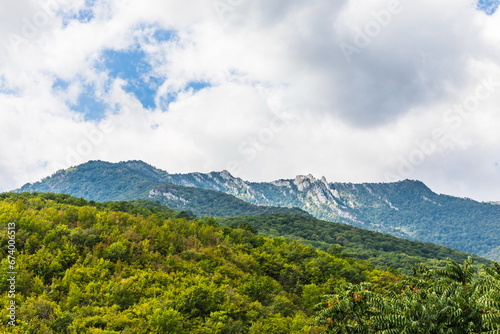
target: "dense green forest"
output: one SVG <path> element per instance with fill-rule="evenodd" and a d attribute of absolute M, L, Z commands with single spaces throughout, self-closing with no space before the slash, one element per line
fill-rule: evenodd
<path fill-rule="evenodd" d="M 282 236 L 316 248 L 327 251 L 338 256 L 348 256 L 369 261 L 381 269 L 396 269 L 405 273 L 410 273 L 412 268 L 420 263 L 424 263 L 430 267 L 443 266 L 448 258 L 460 263 L 468 258 L 471 254 L 440 246 L 434 244 L 408 240 L 343 224 L 322 221 L 311 217 L 304 217 L 292 215 L 274 214 L 239 217 L 216 218 L 221 225 L 236 226 L 243 224 L 249 224 L 262 235 L 269 237 L 275 237 Z M 476 264 L 492 264 L 489 260 L 476 256 L 472 256 Z"/>
<path fill-rule="evenodd" d="M 313 316 L 322 296 L 341 284 L 369 282 L 382 287 L 399 279 L 397 275 L 379 270 L 366 261 L 336 256 L 283 238 L 273 239 L 258 236 L 249 228 L 218 227 L 213 218 L 197 220 L 184 213 L 160 210 L 153 204 L 145 207 L 135 203 L 92 203 L 65 195 L 43 194 L 2 194 L 0 204 L 1 244 L 8 245 L 8 223 L 15 223 L 15 255 L 17 275 L 15 287 L 16 325 L 14 329 L 3 322 L 3 329 L 17 333 L 314 333 Z M 4 293 L 8 290 L 9 259 L 2 255 L 0 288 Z M 2 292 L 2 319 L 7 319 L 9 298 Z"/>
<path fill-rule="evenodd" d="M 415 267 L 412 274 L 406 275 L 379 269 L 368 261 L 352 258 L 336 246 L 325 251 L 284 238 L 268 238 L 256 234 L 257 221 L 234 221 L 232 226 L 222 226 L 213 218 L 196 218 L 191 213 L 171 210 L 158 203 L 145 201 L 98 203 L 59 194 L 0 194 L 0 240 L 5 253 L 0 264 L 1 318 L 0 333 L 253 333 L 498 333 L 500 326 L 500 268 L 497 263 L 485 269 L 476 269 L 470 257 L 460 265 L 450 259 L 444 267 L 430 269 L 424 264 Z M 9 317 L 14 314 L 16 326 L 8 325 Z M 352 252 L 362 247 L 351 240 Z M 330 233 L 343 235 L 341 229 Z"/>

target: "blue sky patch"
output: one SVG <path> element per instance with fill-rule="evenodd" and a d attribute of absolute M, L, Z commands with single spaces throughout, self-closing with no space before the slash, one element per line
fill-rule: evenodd
<path fill-rule="evenodd" d="M 162 111 L 167 111 L 169 107 L 170 103 L 174 102 L 177 98 L 179 92 L 170 92 L 165 95 L 161 96 L 159 99 L 159 106 Z"/>
<path fill-rule="evenodd" d="M 145 109 L 155 109 L 159 107 L 166 110 L 171 102 L 175 101 L 180 91 L 174 92 L 170 92 L 161 98 L 158 107 L 155 101 L 159 87 L 163 84 L 166 78 L 162 75 L 155 73 L 154 69 L 150 62 L 149 56 L 141 47 L 139 42 L 130 48 L 119 50 L 109 49 L 105 50 L 100 58 L 101 60 L 97 67 L 98 70 L 108 73 L 110 79 L 115 79 L 119 78 L 127 82 L 123 87 L 125 91 L 134 95 L 142 104 Z M 168 41 L 177 38 L 176 32 L 155 27 L 151 27 L 143 26 L 142 29 L 150 28 L 155 30 L 149 38 L 153 38 L 158 42 Z M 185 91 L 189 90 L 195 93 L 211 85 L 207 82 L 201 81 L 194 81 L 185 86 L 181 91 Z"/>
<path fill-rule="evenodd" d="M 478 3 L 477 8 L 480 10 L 484 11 L 486 14 L 491 15 L 495 13 L 498 8 L 500 4 L 500 0 L 479 0 Z"/>
<path fill-rule="evenodd" d="M 211 84 L 207 82 L 192 82 L 187 85 L 187 89 L 192 89 L 195 93 L 205 88 L 211 87 Z"/>
<path fill-rule="evenodd" d="M 74 19 L 80 21 L 78 22 L 86 23 L 92 21 L 94 18 L 94 13 L 92 9 L 86 8 L 84 9 L 79 11 L 74 17 Z"/>
<path fill-rule="evenodd" d="M 108 108 L 108 105 L 106 104 L 100 99 L 97 96 L 96 90 L 94 85 L 84 85 L 83 90 L 77 100 L 76 104 L 69 105 L 73 111 L 77 112 L 83 115 L 85 121 L 94 121 L 103 119 Z M 65 91 L 70 87 L 70 82 L 64 80 L 60 78 L 57 78 L 52 85 L 52 89 L 55 91 Z"/>
<path fill-rule="evenodd" d="M 156 41 L 161 42 L 169 41 L 173 39 L 177 38 L 177 36 L 176 32 L 171 30 L 158 29 L 154 32 L 153 37 Z"/>
<path fill-rule="evenodd" d="M 124 90 L 135 95 L 145 108 L 156 108 L 155 99 L 157 90 L 163 82 L 162 78 L 158 76 L 152 75 L 153 67 L 148 63 L 146 53 L 140 49 L 137 48 L 129 50 L 105 50 L 102 57 L 103 61 L 100 69 L 109 72 L 110 77 L 115 78 L 120 78 L 127 81 L 128 84 L 124 87 Z"/>
<path fill-rule="evenodd" d="M 67 90 L 70 84 L 70 83 L 66 81 L 61 79 L 62 78 L 57 78 L 53 84 L 52 87 L 53 90 Z"/>
<path fill-rule="evenodd" d="M 146 60 L 146 55 L 144 51 L 139 49 L 132 50 L 125 50 L 121 51 L 113 50 L 106 50 L 103 54 L 103 69 L 107 69 L 111 77 L 116 78 L 121 78 L 125 80 L 130 80 L 147 73 L 152 69 L 150 65 Z"/>
<path fill-rule="evenodd" d="M 105 118 L 105 114 L 108 106 L 102 100 L 97 97 L 95 86 L 91 85 L 86 85 L 83 90 L 77 101 L 76 105 L 72 106 L 72 109 L 77 112 L 83 114 L 85 121 L 97 121 Z"/>
<path fill-rule="evenodd" d="M 96 0 L 86 0 L 85 2 L 85 6 L 76 13 L 63 17 L 63 24 L 65 27 L 70 24 L 70 22 L 74 21 L 78 21 L 82 23 L 87 23 L 93 20 L 95 17 L 93 8 L 95 4 Z"/>

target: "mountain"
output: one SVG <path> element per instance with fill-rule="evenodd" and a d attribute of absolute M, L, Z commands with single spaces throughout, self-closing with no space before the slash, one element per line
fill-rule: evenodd
<path fill-rule="evenodd" d="M 347 224 L 410 239 L 433 243 L 495 259 L 500 255 L 500 206 L 489 203 L 481 203 L 468 199 L 436 194 L 420 181 L 407 180 L 390 183 L 330 183 L 324 178 L 318 179 L 311 175 L 298 176 L 294 179 L 265 182 L 249 182 L 233 176 L 228 171 L 205 173 L 170 174 L 140 161 L 119 162 L 115 164 L 98 161 L 92 161 L 82 165 L 56 173 L 52 176 L 34 184 L 27 184 L 17 191 L 60 192 L 98 201 L 121 200 L 142 198 L 159 199 L 173 208 L 196 211 L 191 205 L 197 201 L 189 199 L 188 190 L 193 191 L 209 190 L 227 194 L 257 206 L 269 206 L 301 209 L 319 219 Z M 210 203 L 205 203 L 204 212 L 209 215 Z M 209 195 L 199 193 L 202 198 Z M 176 189 L 173 185 L 184 187 Z M 234 215 L 229 213 L 224 216 Z"/>
<path fill-rule="evenodd" d="M 185 210 L 190 211 L 199 216 L 240 216 L 278 213 L 302 216 L 310 216 L 305 211 L 295 208 L 279 207 L 256 205 L 249 203 L 230 195 L 218 191 L 167 184 L 157 186 L 149 192 L 148 198 L 159 202 L 177 210 Z"/>
<path fill-rule="evenodd" d="M 53 175 L 34 184 L 27 184 L 17 191 L 22 192 L 44 192 L 63 193 L 93 201 L 101 202 L 116 201 L 123 201 L 139 199 L 148 199 L 160 202 L 176 210 L 192 211 L 195 215 L 204 216 L 231 216 L 279 213 L 309 216 L 305 211 L 295 208 L 262 206 L 252 204 L 225 193 L 207 189 L 189 187 L 172 184 L 170 174 L 139 161 L 132 161 L 116 164 L 99 161 L 91 161 L 82 165 L 57 172 Z"/>
<path fill-rule="evenodd" d="M 317 179 L 313 175 L 299 176 L 291 180 L 281 180 L 265 183 L 247 182 L 231 176 L 226 172 L 205 174 L 197 173 L 171 175 L 169 180 L 176 184 L 216 190 L 225 192 L 257 205 L 269 205 L 300 208 L 317 218 L 334 222 L 340 222 L 409 239 L 430 242 L 495 259 L 500 259 L 500 206 L 451 196 L 436 194 L 420 181 L 408 180 L 390 183 L 329 183 L 325 178 Z"/>

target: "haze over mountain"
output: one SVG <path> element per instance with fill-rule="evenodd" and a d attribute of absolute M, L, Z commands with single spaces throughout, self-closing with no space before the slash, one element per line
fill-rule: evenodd
<path fill-rule="evenodd" d="M 421 182 L 408 180 L 391 183 L 368 183 L 360 184 L 328 182 L 325 178 L 318 179 L 311 175 L 299 176 L 292 180 L 279 180 L 271 182 L 249 182 L 233 176 L 227 171 L 207 173 L 171 174 L 139 161 L 114 163 L 91 161 L 80 166 L 60 171 L 38 183 L 24 185 L 19 191 L 67 193 L 90 200 L 101 201 L 143 199 L 157 200 L 176 209 L 191 210 L 196 214 L 224 216 L 251 214 L 248 210 L 239 214 L 233 214 L 249 203 L 255 205 L 253 213 L 276 213 L 277 209 L 261 208 L 265 206 L 290 208 L 293 213 L 304 214 L 303 210 L 319 219 L 348 224 L 401 237 L 433 243 L 477 254 L 492 259 L 497 259 L 500 248 L 500 206 L 468 199 L 436 194 Z"/>

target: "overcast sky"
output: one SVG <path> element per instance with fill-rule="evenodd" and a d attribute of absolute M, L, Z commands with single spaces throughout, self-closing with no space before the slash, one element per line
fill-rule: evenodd
<path fill-rule="evenodd" d="M 227 169 L 234 175 L 250 181 L 269 181 L 308 173 L 336 182 L 386 182 L 404 179 L 420 179 L 436 192 L 486 201 L 500 201 L 500 14 L 496 11 L 499 1 L 443 0 L 369 0 L 186 0 L 21 0 L 3 0 L 0 6 L 0 191 L 7 191 L 49 175 L 58 170 L 96 159 L 109 161 L 142 160 L 169 172 L 216 171 Z"/>

